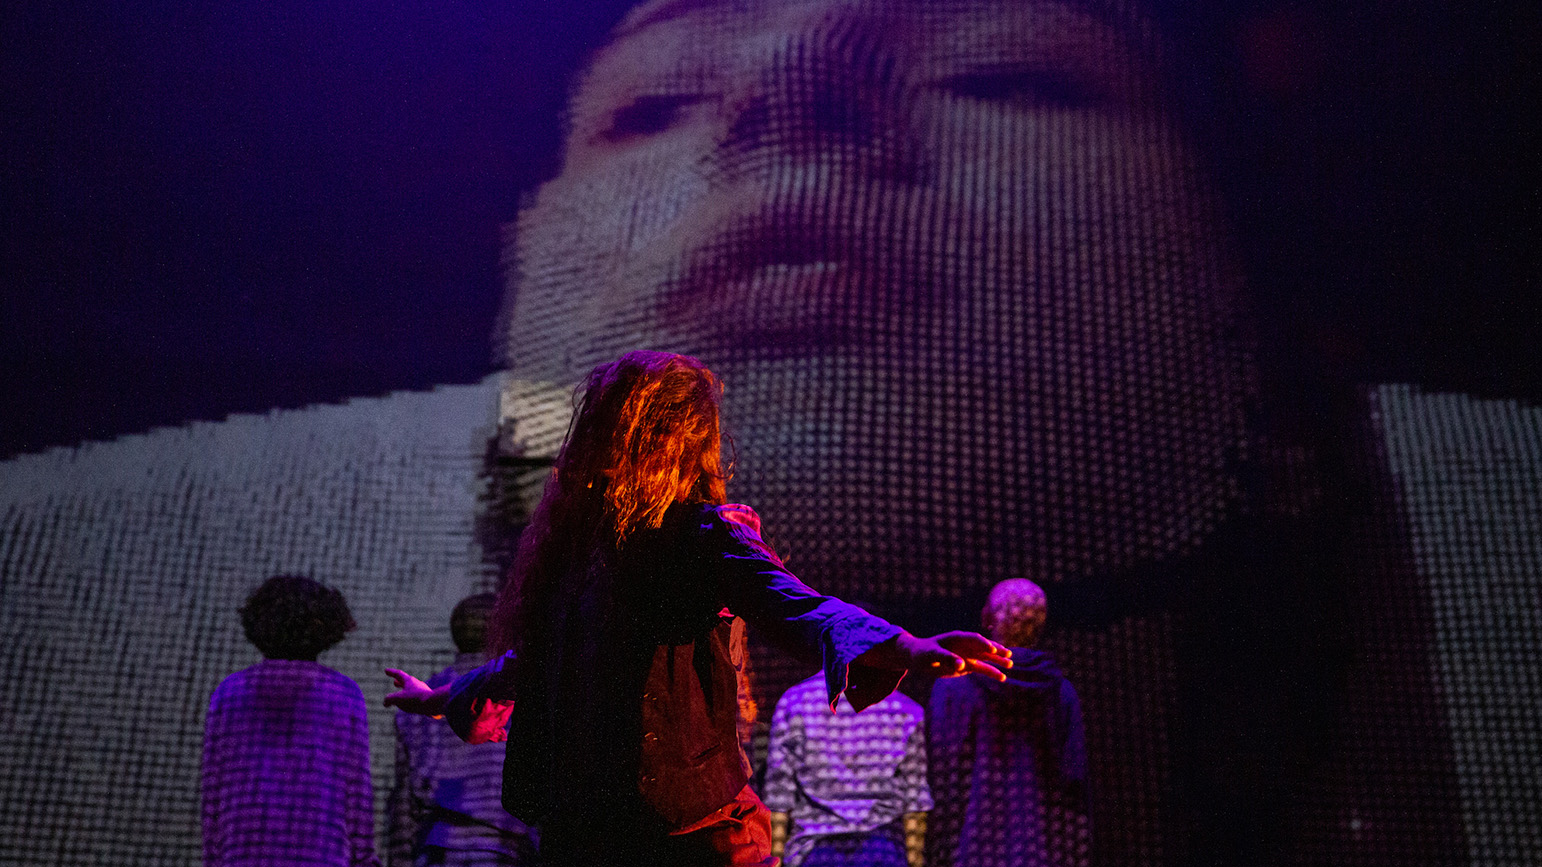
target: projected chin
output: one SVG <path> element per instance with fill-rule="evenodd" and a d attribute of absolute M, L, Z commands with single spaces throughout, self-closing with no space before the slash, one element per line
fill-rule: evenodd
<path fill-rule="evenodd" d="M 725 419 L 742 459 L 730 495 L 757 506 L 796 569 L 832 590 L 910 587 L 923 594 L 987 586 L 1006 575 L 1070 576 L 1111 571 L 1200 545 L 1233 498 L 1228 465 L 1241 443 L 1245 364 L 1234 341 L 1235 280 L 1211 213 L 1210 195 L 1160 94 L 1157 44 L 1140 19 L 1099 6 L 1037 2 L 652 3 L 635 10 L 588 70 L 574 96 L 565 166 L 521 215 L 515 257 L 509 360 L 517 377 L 567 385 L 596 363 L 638 346 L 698 354 L 726 380 Z"/>

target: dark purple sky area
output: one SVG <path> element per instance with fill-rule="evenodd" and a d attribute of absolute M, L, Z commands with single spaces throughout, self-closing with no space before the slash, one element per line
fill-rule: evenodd
<path fill-rule="evenodd" d="M 605 5 L 483 0 L 365 3 L 313 0 L 218 3 L 24 2 L 6 14 L 3 247 L 0 378 L 5 408 L 0 454 L 142 430 L 157 425 L 477 379 L 493 369 L 489 332 L 501 297 L 497 233 L 516 212 L 520 192 L 553 170 L 567 68 L 604 32 Z M 573 4 L 595 10 L 576 17 Z"/>
<path fill-rule="evenodd" d="M 200 419 L 477 379 L 494 369 L 489 332 L 501 297 L 497 235 L 527 189 L 553 170 L 567 75 L 624 4 L 535 0 L 355 3 L 327 0 L 221 4 L 21 0 L 3 18 L 0 222 L 0 456 Z M 1525 111 L 1538 93 L 1539 13 L 1530 6 L 1475 12 L 1424 0 L 1342 5 L 1320 2 L 1174 4 L 1169 18 L 1211 86 L 1215 161 L 1233 203 L 1267 329 L 1285 336 L 1277 354 L 1325 359 L 1365 377 L 1542 398 L 1538 285 L 1538 128 Z"/>

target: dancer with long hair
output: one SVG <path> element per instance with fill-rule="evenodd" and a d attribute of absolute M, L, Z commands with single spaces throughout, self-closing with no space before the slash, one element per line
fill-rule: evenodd
<path fill-rule="evenodd" d="M 857 711 L 890 694 L 907 671 L 923 669 L 947 676 L 978 672 L 1001 680 L 1011 663 L 1007 648 L 978 634 L 959 632 L 921 639 L 848 603 L 815 592 L 793 575 L 760 536 L 758 516 L 749 507 L 726 503 L 719 409 L 722 384 L 701 362 L 683 355 L 638 351 L 596 368 L 585 381 L 571 428 L 489 624 L 493 646 L 502 655 L 438 690 L 397 669 L 387 669 L 400 688 L 384 702 L 410 712 L 445 716 L 456 733 L 471 741 L 508 735 L 503 801 L 509 812 L 540 828 L 544 861 L 556 865 L 771 865 L 768 811 L 747 785 L 750 767 L 737 738 L 745 623 L 785 651 L 822 664 L 831 707 L 842 693 Z"/>

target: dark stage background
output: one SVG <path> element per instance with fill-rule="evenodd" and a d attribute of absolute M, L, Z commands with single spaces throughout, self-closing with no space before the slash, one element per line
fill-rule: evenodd
<path fill-rule="evenodd" d="M 1031 572 L 1050 585 L 1054 649 L 1087 699 L 1095 782 L 1092 861 L 1102 864 L 1521 864 L 1542 861 L 1542 647 L 1542 385 L 1535 102 L 1542 16 L 1533 5 L 1235 3 L 1089 4 L 1099 21 L 1131 22 L 1136 59 L 1107 85 L 1170 137 L 1074 118 L 1053 138 L 1000 125 L 1002 147 L 911 198 L 886 199 L 860 184 L 810 183 L 833 204 L 812 222 L 890 213 L 1037 214 L 1013 235 L 1057 296 L 948 311 L 923 291 L 1011 284 L 988 239 L 954 218 L 852 231 L 871 271 L 915 294 L 877 298 L 867 286 L 820 283 L 806 310 L 768 301 L 769 317 L 817 316 L 863 349 L 815 357 L 717 327 L 723 303 L 700 290 L 744 245 L 721 237 L 669 261 L 627 258 L 704 189 L 728 188 L 759 166 L 749 145 L 715 151 L 699 174 L 669 174 L 688 137 L 634 157 L 698 103 L 670 101 L 584 139 L 584 158 L 632 160 L 626 180 L 561 170 L 565 117 L 579 130 L 606 90 L 568 102 L 570 79 L 626 11 L 626 3 L 277 3 L 250 5 L 19 3 L 6 15 L 0 275 L 0 628 L 7 707 L 0 711 L 0 862 L 189 864 L 197 860 L 197 765 L 204 701 L 221 676 L 256 659 L 237 629 L 233 608 L 268 573 L 303 570 L 346 591 L 361 629 L 323 660 L 354 677 L 377 706 L 386 663 L 427 671 L 447 661 L 449 606 L 495 581 L 536 476 L 519 459 L 549 452 L 565 421 L 566 390 L 587 365 L 641 342 L 696 352 L 724 371 L 744 462 L 735 495 L 761 508 L 776 543 L 814 583 L 881 603 L 917 629 L 968 626 L 992 580 Z M 810 60 L 792 69 L 753 135 L 800 152 L 800 112 L 847 135 L 819 94 L 883 101 Z M 924 189 L 882 137 L 840 144 L 855 165 Z M 801 669 L 763 649 L 756 653 L 763 716 Z M 1102 106 L 1034 76 L 1033 111 Z M 391 720 L 371 720 L 378 796 L 389 782 Z M 1004 398 L 998 374 L 1020 357 L 1045 374 Z M 1000 82 L 954 76 L 948 99 L 995 99 Z M 1144 92 L 1145 39 L 1160 46 L 1162 98 Z M 768 206 L 764 224 L 796 241 L 808 227 Z M 1002 505 L 1017 524 L 991 531 L 971 509 Z M 904 247 L 919 225 L 959 246 Z M 1094 80 L 1124 55 L 1078 54 Z M 635 186 L 646 203 L 627 215 L 607 206 Z M 884 398 L 890 380 L 917 385 L 912 403 Z M 823 529 L 877 501 L 870 523 Z M 738 32 L 707 19 L 703 45 Z M 799 289 L 762 275 L 762 298 Z M 1019 164 L 1036 180 L 1007 192 Z M 895 32 L 940 33 L 931 18 Z M 1055 186 L 1066 161 L 1086 171 Z M 1050 32 L 1082 32 L 1048 14 Z"/>

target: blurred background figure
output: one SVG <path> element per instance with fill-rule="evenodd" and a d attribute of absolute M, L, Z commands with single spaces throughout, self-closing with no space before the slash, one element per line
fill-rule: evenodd
<path fill-rule="evenodd" d="M 375 865 L 373 795 L 370 776 L 366 704 L 356 682 L 316 661 L 318 655 L 339 642 L 356 624 L 341 593 L 303 576 L 281 575 L 270 578 L 248 597 L 239 614 L 246 636 L 264 656 L 264 661 L 227 677 L 211 696 L 205 731 L 202 772 L 203 849 L 205 865 Z"/>
<path fill-rule="evenodd" d="M 406 713 L 396 713 L 396 780 L 388 803 L 390 867 L 442 865 L 516 865 L 524 867 L 537 863 L 535 832 L 503 809 L 500 799 L 505 746 L 503 741 L 468 744 L 457 737 L 443 721 Z M 486 661 L 487 621 L 497 596 L 486 592 L 463 599 L 452 612 L 449 629 L 458 652 L 453 664 L 426 681 L 435 687 L 448 683 Z"/>
<path fill-rule="evenodd" d="M 1048 613 L 1045 591 L 1027 579 L 1009 579 L 994 586 L 982 614 L 982 628 L 988 635 L 1013 649 L 1014 666 L 1003 683 L 972 677 L 938 681 L 932 690 L 927 713 L 929 779 L 938 807 L 933 811 L 926 851 L 929 867 L 1041 867 L 1089 863 L 1086 747 L 1079 698 L 1050 653 L 1035 649 Z"/>
<path fill-rule="evenodd" d="M 898 691 L 857 714 L 843 696 L 832 713 L 822 676 L 812 677 L 789 688 L 777 703 L 773 717 L 764 791 L 765 802 L 772 811 L 773 851 L 783 856 L 786 867 L 892 867 L 919 866 L 923 851 L 927 812 L 934 804 L 928 788 L 923 710 L 916 701 Z"/>

